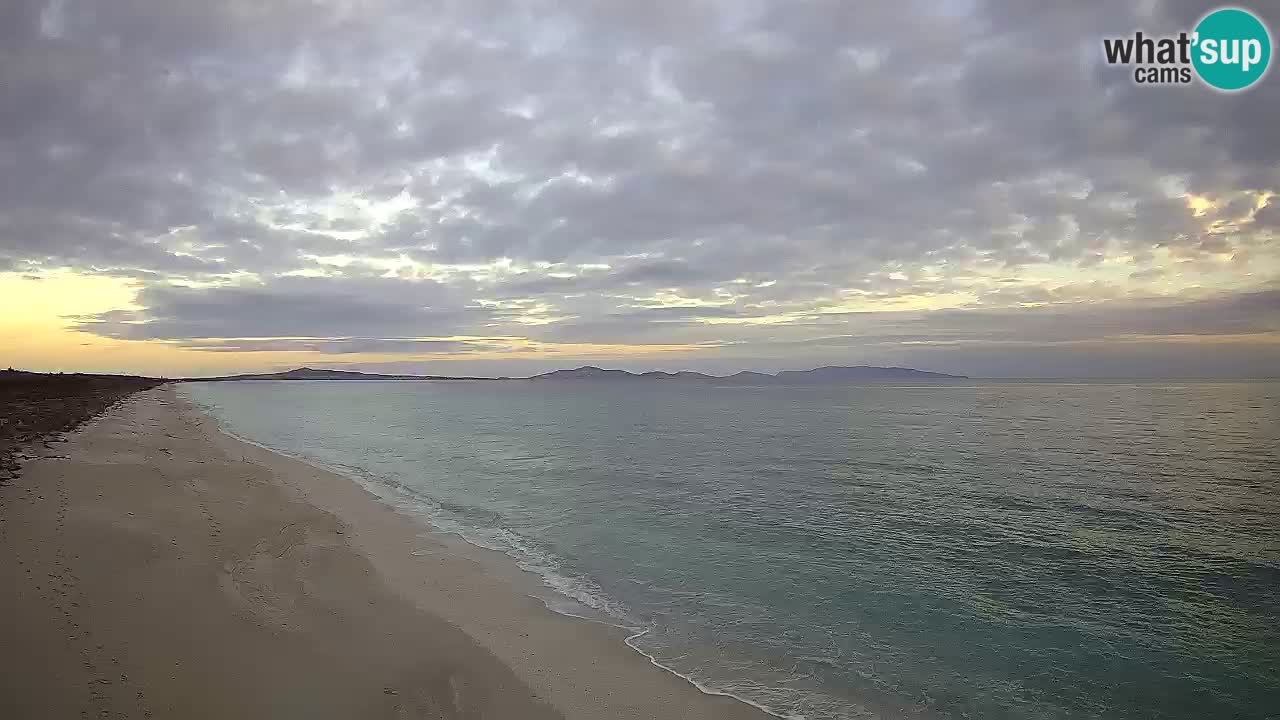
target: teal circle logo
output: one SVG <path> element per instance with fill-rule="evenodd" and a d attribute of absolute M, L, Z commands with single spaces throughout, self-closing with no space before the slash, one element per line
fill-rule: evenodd
<path fill-rule="evenodd" d="M 1209 13 L 1196 26 L 1193 41 L 1192 62 L 1200 78 L 1211 87 L 1225 91 L 1242 90 L 1256 83 L 1267 71 L 1271 54 L 1271 38 L 1267 27 L 1250 12 L 1236 8 L 1222 8 Z"/>

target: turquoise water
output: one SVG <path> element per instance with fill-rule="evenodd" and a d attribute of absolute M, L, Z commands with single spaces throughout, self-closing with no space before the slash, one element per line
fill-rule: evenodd
<path fill-rule="evenodd" d="M 1280 383 L 1082 384 L 980 383 L 968 386 L 723 387 L 656 383 L 392 383 L 247 382 L 186 385 L 181 389 L 238 435 L 348 472 L 450 531 L 510 554 L 546 579 L 551 603 L 562 610 L 603 613 L 641 633 L 630 643 L 676 673 L 788 715 L 810 718 L 1277 718 L 1280 706 Z"/>

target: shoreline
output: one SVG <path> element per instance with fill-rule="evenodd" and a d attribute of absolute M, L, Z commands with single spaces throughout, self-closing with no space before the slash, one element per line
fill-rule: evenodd
<path fill-rule="evenodd" d="M 20 481 L 0 489 L 0 610 L 9 620 L 0 637 L 0 714 L 9 717 L 216 717 L 665 718 L 755 720 L 773 717 L 740 699 L 707 693 L 629 645 L 636 631 L 558 613 L 525 589 L 536 581 L 508 556 L 433 530 L 388 505 L 351 478 L 234 437 L 170 386 L 135 394 L 26 462 Z"/>
<path fill-rule="evenodd" d="M 604 631 L 621 638 L 622 644 L 656 668 L 685 682 L 706 696 L 732 699 L 758 711 L 766 718 L 793 720 L 798 716 L 784 715 L 741 695 L 717 689 L 662 663 L 658 658 L 632 642 L 649 633 L 649 629 L 623 623 L 603 610 L 591 606 L 557 589 L 535 570 L 524 567 L 521 561 L 504 551 L 467 538 L 463 532 L 443 530 L 434 524 L 426 511 L 416 511 L 395 507 L 391 498 L 381 496 L 366 486 L 364 481 L 347 471 L 253 441 L 224 428 L 210 412 L 187 400 L 193 411 L 205 416 L 221 434 L 234 441 L 309 467 L 316 471 L 336 475 L 365 493 L 370 500 L 385 507 L 411 523 L 420 532 L 425 532 L 441 540 L 459 554 L 478 556 L 481 563 L 494 563 L 497 570 L 511 581 L 511 589 L 541 603 L 548 612 L 571 620 L 600 626 Z M 585 610 L 583 615 L 554 607 L 547 594 Z M 420 499 L 411 496 L 404 499 L 421 503 Z M 521 586 L 529 591 L 523 593 Z"/>
<path fill-rule="evenodd" d="M 745 714 L 723 716 L 759 719 L 786 718 L 751 700 L 710 687 L 663 664 L 658 659 L 632 644 L 633 640 L 647 633 L 645 628 L 623 624 L 603 610 L 586 605 L 583 601 L 564 594 L 549 584 L 536 571 L 521 566 L 520 561 L 500 549 L 485 546 L 469 539 L 461 532 L 443 530 L 432 523 L 426 512 L 395 507 L 393 498 L 381 496 L 366 485 L 367 481 L 354 476 L 351 471 L 326 466 L 314 460 L 269 447 L 225 429 L 214 415 L 190 400 L 179 396 L 191 412 L 201 415 L 224 438 L 287 462 L 338 480 L 360 496 L 360 502 L 371 502 L 392 515 L 391 522 L 402 527 L 397 530 L 403 542 L 405 533 L 420 537 L 425 535 L 459 557 L 479 564 L 506 584 L 509 592 L 535 601 L 552 617 L 590 626 L 630 655 L 642 661 L 645 668 L 654 668 L 686 685 L 706 698 L 726 699 L 742 706 Z M 344 511 L 360 513 L 360 508 L 344 506 L 344 499 L 328 495 L 329 488 L 318 498 L 307 496 L 304 489 L 294 488 L 310 501 L 320 500 L 326 510 L 342 518 Z M 584 609 L 585 614 L 578 614 L 553 607 L 548 594 Z M 364 549 L 369 556 L 382 555 L 391 560 L 388 546 Z M 405 494 L 404 500 L 421 503 L 421 499 Z M 388 567 L 391 572 L 404 571 L 403 567 Z M 397 579 L 412 583 L 414 578 L 406 576 Z M 379 488 L 394 494 L 393 488 Z M 431 606 L 430 611 L 439 611 L 439 607 Z M 363 521 L 355 515 L 354 523 Z"/>

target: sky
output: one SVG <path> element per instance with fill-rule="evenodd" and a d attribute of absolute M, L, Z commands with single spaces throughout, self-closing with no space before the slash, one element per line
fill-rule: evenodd
<path fill-rule="evenodd" d="M 1136 86 L 1130 71 L 1103 64 L 1102 37 L 1186 31 L 1215 4 L 1166 0 L 1029 3 L 1022 0 L 772 0 L 276 0 L 4 0 L 0 19 L 0 364 L 36 370 L 129 372 L 173 376 L 315 367 L 451 374 L 516 375 L 587 364 L 638 370 L 765 371 L 873 363 L 994 377 L 1273 376 L 1280 365 L 1280 77 L 1274 71 L 1248 91 L 1225 95 L 1203 86 Z M 1256 4 L 1262 20 L 1280 28 L 1280 10 Z"/>

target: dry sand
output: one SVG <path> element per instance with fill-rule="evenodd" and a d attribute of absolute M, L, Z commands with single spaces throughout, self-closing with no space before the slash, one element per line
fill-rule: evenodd
<path fill-rule="evenodd" d="M 136 395 L 25 463 L 21 476 L 0 490 L 0 718 L 513 718 L 712 718 L 761 720 L 766 715 L 733 699 L 704 694 L 624 646 L 620 630 L 552 613 L 527 593 L 532 580 L 504 557 L 431 532 L 380 503 L 351 480 L 229 437 L 164 386 Z"/>

